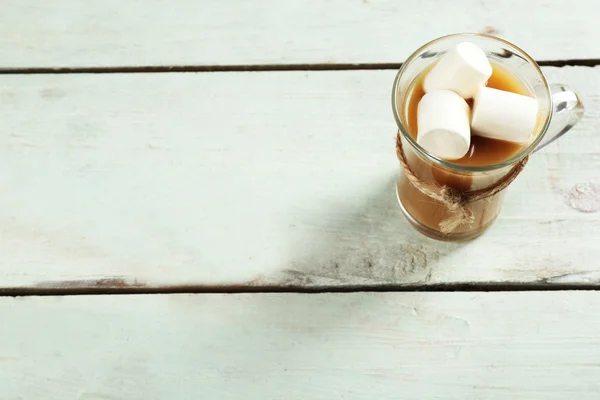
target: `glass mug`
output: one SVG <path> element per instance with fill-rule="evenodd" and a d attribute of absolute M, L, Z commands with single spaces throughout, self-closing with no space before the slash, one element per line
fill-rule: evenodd
<path fill-rule="evenodd" d="M 394 81 L 392 96 L 392 106 L 406 163 L 414 175 L 425 182 L 431 182 L 450 188 L 458 193 L 493 187 L 506 177 L 524 158 L 555 140 L 572 128 L 583 116 L 584 108 L 579 96 L 562 83 L 549 85 L 536 62 L 517 46 L 496 37 L 480 34 L 454 34 L 433 40 L 415 51 L 403 64 Z M 481 47 L 489 59 L 499 64 L 520 81 L 537 99 L 539 112 L 537 134 L 532 143 L 514 156 L 497 164 L 478 166 L 459 165 L 434 156 L 418 145 L 407 130 L 407 113 L 408 89 L 418 75 L 429 67 L 449 50 L 464 41 L 470 41 Z M 450 232 L 443 232 L 440 225 L 452 215 L 447 205 L 427 195 L 407 178 L 406 173 L 402 173 L 397 183 L 397 195 L 403 213 L 413 227 L 425 235 L 438 240 L 456 241 L 473 239 L 483 233 L 496 219 L 500 211 L 506 189 L 489 197 L 466 204 L 472 218 L 470 222 L 462 222 Z"/>

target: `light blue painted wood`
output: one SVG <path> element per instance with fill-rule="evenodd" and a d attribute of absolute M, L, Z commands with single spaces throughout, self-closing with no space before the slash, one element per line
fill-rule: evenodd
<path fill-rule="evenodd" d="M 439 0 L 421 2 L 388 0 L 306 0 L 293 2 L 198 0 L 146 0 L 82 2 L 78 0 L 3 0 L 0 16 L 0 68 L 54 67 L 93 67 L 197 65 L 321 63 L 375 63 L 400 62 L 424 43 L 437 37 L 457 32 L 479 32 L 497 34 L 517 44 L 538 59 L 545 60 L 584 58 L 600 58 L 600 30 L 593 1 L 573 2 L 554 0 L 529 0 L 525 8 L 521 0 L 463 0 L 450 2 Z"/>
<path fill-rule="evenodd" d="M 598 355 L 600 351 L 600 300 L 595 292 L 526 292 L 516 293 L 385 293 L 330 294 L 89 296 L 0 298 L 0 383 L 3 398 L 28 400 L 43 399 L 127 400 L 248 399 L 422 399 L 561 400 L 566 398 L 595 399 L 600 392 Z"/>
<path fill-rule="evenodd" d="M 0 106 L 2 110 L 0 148 L 0 287 L 103 287 L 189 285 L 359 285 L 493 282 L 547 282 L 598 283 L 600 212 L 584 212 L 586 207 L 597 207 L 600 163 L 599 108 L 600 72 L 598 68 L 545 68 L 549 80 L 569 83 L 581 93 L 589 113 L 573 131 L 535 155 L 508 191 L 501 218 L 483 237 L 466 244 L 439 243 L 425 238 L 411 229 L 400 214 L 393 186 L 399 169 L 394 150 L 395 127 L 388 98 L 395 71 L 168 74 L 52 75 L 8 75 L 0 77 Z"/>

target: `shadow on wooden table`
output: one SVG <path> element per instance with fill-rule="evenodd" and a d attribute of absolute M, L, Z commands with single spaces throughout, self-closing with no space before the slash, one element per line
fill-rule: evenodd
<path fill-rule="evenodd" d="M 311 223 L 299 228 L 300 232 L 288 241 L 295 247 L 288 249 L 293 261 L 279 281 L 289 286 L 375 286 L 417 284 L 425 284 L 435 280 L 434 276 L 437 270 L 444 267 L 443 260 L 446 255 L 465 244 L 449 243 L 435 241 L 420 234 L 411 227 L 402 214 L 397 201 L 395 189 L 397 177 L 388 175 L 369 185 L 369 190 L 357 187 L 352 198 L 340 199 L 313 216 Z"/>

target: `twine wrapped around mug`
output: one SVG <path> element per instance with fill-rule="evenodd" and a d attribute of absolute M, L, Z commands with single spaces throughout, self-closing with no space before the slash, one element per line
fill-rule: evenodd
<path fill-rule="evenodd" d="M 424 194 L 445 205 L 450 213 L 449 217 L 439 223 L 439 227 L 442 234 L 447 234 L 451 233 L 463 223 L 473 224 L 475 217 L 472 211 L 468 206 L 471 203 L 488 198 L 500 192 L 513 182 L 515 178 L 519 175 L 527 163 L 529 155 L 520 160 L 505 176 L 493 185 L 482 189 L 470 191 L 458 191 L 448 186 L 439 184 L 433 181 L 424 180 L 418 177 L 410 168 L 406 160 L 402 145 L 401 133 L 399 130 L 396 137 L 396 153 L 400 163 L 404 170 L 405 175 L 412 185 Z"/>

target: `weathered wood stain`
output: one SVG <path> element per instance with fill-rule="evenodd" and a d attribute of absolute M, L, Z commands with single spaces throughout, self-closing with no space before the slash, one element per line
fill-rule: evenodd
<path fill-rule="evenodd" d="M 587 213 L 593 213 L 600 210 L 600 184 L 589 182 L 578 184 L 564 194 L 564 200 L 567 205 L 580 212 Z"/>

